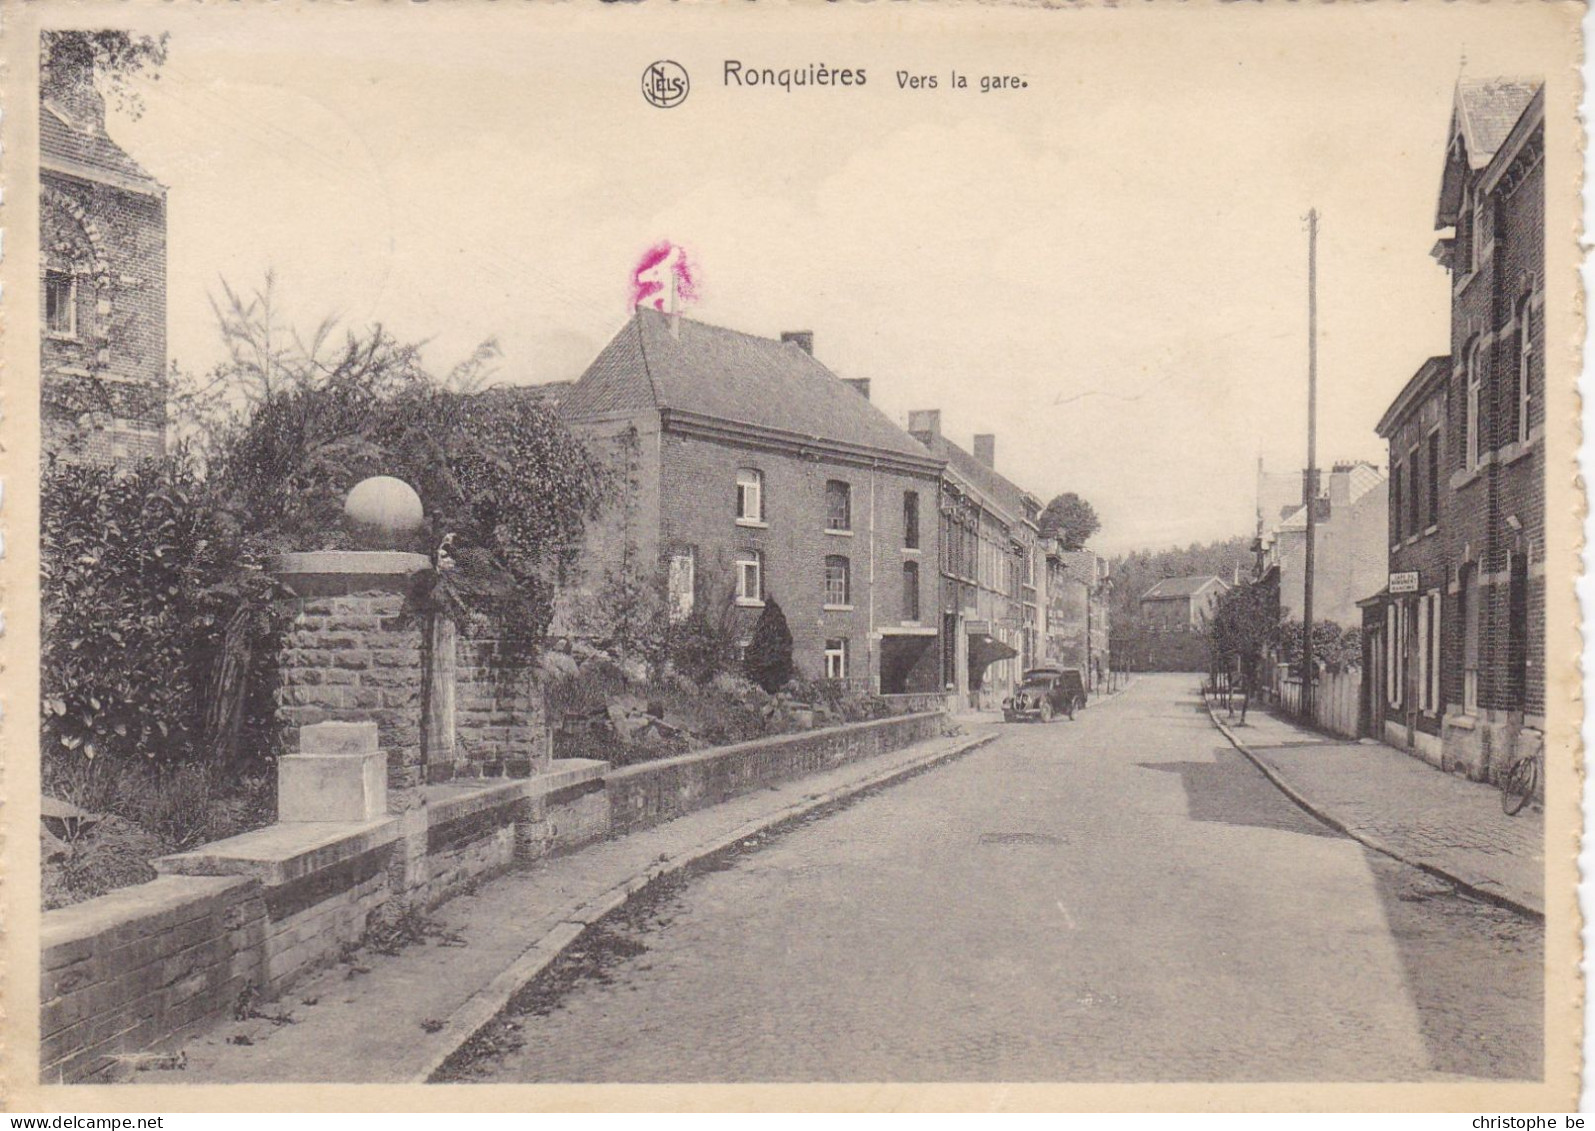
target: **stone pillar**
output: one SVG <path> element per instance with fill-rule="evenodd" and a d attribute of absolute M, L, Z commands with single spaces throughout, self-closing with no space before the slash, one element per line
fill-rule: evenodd
<path fill-rule="evenodd" d="M 291 622 L 284 637 L 276 713 L 284 754 L 309 753 L 301 746 L 306 728 L 327 722 L 375 722 L 380 749 L 387 755 L 387 788 L 400 791 L 422 785 L 426 777 L 422 751 L 423 639 L 430 617 L 406 610 L 406 600 L 415 573 L 430 566 L 424 555 L 391 551 L 323 551 L 280 555 L 272 564 L 275 573 L 294 594 L 286 603 Z"/>

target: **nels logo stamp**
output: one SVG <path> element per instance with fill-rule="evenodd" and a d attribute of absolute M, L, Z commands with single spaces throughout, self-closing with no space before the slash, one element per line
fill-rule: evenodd
<path fill-rule="evenodd" d="M 672 108 L 684 101 L 690 89 L 690 83 L 686 70 L 679 64 L 670 60 L 662 60 L 650 64 L 643 73 L 641 84 L 643 96 L 651 104 L 660 108 Z"/>

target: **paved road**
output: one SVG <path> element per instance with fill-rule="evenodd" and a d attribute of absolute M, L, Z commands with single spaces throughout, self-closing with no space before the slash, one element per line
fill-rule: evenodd
<path fill-rule="evenodd" d="M 1404 1080 L 1449 1075 L 1539 1075 L 1539 928 L 1495 908 L 1469 903 L 1304 816 L 1210 727 L 1189 677 L 1148 677 L 1074 721 L 1012 728 L 994 745 L 779 835 L 620 913 L 517 999 L 517 1012 L 489 1034 L 492 1049 L 461 1069 L 460 1078 L 508 1081 L 1144 1080 Z"/>

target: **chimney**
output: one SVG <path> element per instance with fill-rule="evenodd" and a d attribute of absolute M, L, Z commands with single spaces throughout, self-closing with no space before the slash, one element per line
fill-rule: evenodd
<path fill-rule="evenodd" d="M 908 430 L 917 440 L 928 445 L 931 440 L 941 437 L 941 429 L 940 410 L 914 410 L 909 413 Z"/>
<path fill-rule="evenodd" d="M 105 102 L 94 81 L 92 61 L 70 57 L 62 51 L 45 64 L 40 81 L 41 99 L 63 114 L 74 126 L 92 133 L 104 133 L 105 117 Z"/>
<path fill-rule="evenodd" d="M 1310 476 L 1308 471 L 1304 469 L 1302 473 L 1302 506 L 1306 505 L 1314 498 L 1322 494 L 1321 469 L 1314 469 Z"/>
<path fill-rule="evenodd" d="M 1328 496 L 1332 506 L 1344 506 L 1350 504 L 1351 476 L 1353 465 L 1346 463 L 1338 463 L 1333 466 L 1330 477 Z"/>
<path fill-rule="evenodd" d="M 995 444 L 996 438 L 994 434 L 978 434 L 973 437 L 974 457 L 988 467 L 995 468 Z"/>
<path fill-rule="evenodd" d="M 867 400 L 870 400 L 871 380 L 868 378 L 855 378 L 851 379 L 844 379 L 844 383 L 850 386 Z"/>
<path fill-rule="evenodd" d="M 814 352 L 813 331 L 804 330 L 802 331 L 786 331 L 781 333 L 781 342 L 795 344 L 806 353 L 812 356 Z"/>

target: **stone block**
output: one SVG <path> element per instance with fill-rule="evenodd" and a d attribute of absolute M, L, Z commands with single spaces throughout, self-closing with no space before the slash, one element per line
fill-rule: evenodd
<path fill-rule="evenodd" d="M 300 728 L 300 750 L 302 754 L 347 755 L 367 754 L 379 750 L 378 729 L 375 722 L 324 722 Z"/>
<path fill-rule="evenodd" d="M 278 762 L 278 819 L 282 822 L 356 822 L 372 820 L 387 813 L 387 757 L 380 749 L 371 749 L 361 753 L 303 753 L 283 755 Z M 374 738 L 376 728 L 373 723 L 357 724 L 322 724 L 368 728 Z"/>

